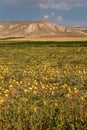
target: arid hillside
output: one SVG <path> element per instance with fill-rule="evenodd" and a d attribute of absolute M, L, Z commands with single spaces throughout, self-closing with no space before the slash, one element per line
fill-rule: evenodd
<path fill-rule="evenodd" d="M 57 37 L 86 37 L 87 35 L 87 28 L 71 28 L 58 25 L 52 23 L 47 21 L 23 21 L 21 22 L 0 22 L 0 38 L 18 37 L 26 38 L 39 37 L 39 38 L 41 37 L 45 38 L 43 37 L 47 38 L 45 37 L 49 38 L 52 37 L 50 38 L 54 37 L 52 38 Z"/>

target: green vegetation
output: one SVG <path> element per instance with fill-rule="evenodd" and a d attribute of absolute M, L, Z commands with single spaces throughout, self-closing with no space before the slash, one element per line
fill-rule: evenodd
<path fill-rule="evenodd" d="M 2 41 L 0 44 L 0 130 L 87 130 L 87 42 L 8 42 Z"/>

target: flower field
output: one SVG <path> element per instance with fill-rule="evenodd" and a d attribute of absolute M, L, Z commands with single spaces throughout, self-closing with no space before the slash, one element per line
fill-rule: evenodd
<path fill-rule="evenodd" d="M 18 42 L 20 43 L 14 42 L 13 43 L 7 42 L 0 42 L 0 130 L 87 130 L 87 47 L 87 43 L 78 43 L 73 42 L 67 43 L 60 43 L 54 42 L 48 43 L 40 42 Z"/>

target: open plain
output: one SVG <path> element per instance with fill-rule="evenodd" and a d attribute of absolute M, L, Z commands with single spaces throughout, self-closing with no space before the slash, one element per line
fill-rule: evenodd
<path fill-rule="evenodd" d="M 87 42 L 39 42 L 9 41 L 1 41 L 0 44 L 0 130 L 68 130 L 87 130 Z"/>

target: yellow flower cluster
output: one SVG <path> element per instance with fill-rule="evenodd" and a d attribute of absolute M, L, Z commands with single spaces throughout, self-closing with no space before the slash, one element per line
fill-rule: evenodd
<path fill-rule="evenodd" d="M 20 99 L 21 99 L 22 96 L 27 101 L 29 96 L 31 95 L 36 96 L 41 96 L 45 98 L 48 97 L 55 98 L 60 95 L 60 97 L 65 98 L 71 99 L 72 98 L 77 97 L 83 100 L 87 97 L 83 98 L 84 93 L 85 92 L 80 90 L 85 86 L 86 86 L 87 76 L 87 65 L 82 63 L 85 62 L 86 58 L 85 54 L 87 53 L 85 48 L 80 49 L 82 48 L 79 47 L 78 49 L 74 48 L 74 52 L 73 49 L 69 48 L 61 47 L 63 48 L 57 48 L 55 45 L 52 49 L 50 46 L 44 47 L 46 46 L 39 47 L 35 47 L 31 46 L 31 50 L 29 46 L 22 48 L 18 48 L 16 47 L 12 49 L 14 50 L 10 50 L 11 52 L 9 53 L 9 49 L 8 47 L 4 49 L 4 50 L 0 48 L 0 52 L 4 55 L 0 58 L 0 97 L 2 97 L 2 99 L 0 99 L 0 104 L 2 104 L 6 101 L 10 102 L 15 100 L 15 98 Z M 77 55 L 78 50 L 82 50 L 83 53 Z M 44 105 L 46 105 L 48 101 L 44 100 Z"/>

